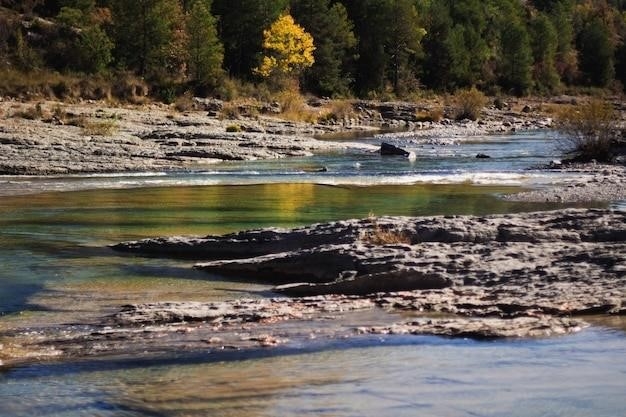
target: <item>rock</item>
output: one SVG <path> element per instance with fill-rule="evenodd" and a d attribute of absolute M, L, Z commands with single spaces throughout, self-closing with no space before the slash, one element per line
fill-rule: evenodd
<path fill-rule="evenodd" d="M 532 289 L 540 281 L 537 294 L 553 285 L 561 285 L 559 292 L 573 298 L 586 297 L 606 309 L 615 308 L 600 299 L 626 283 L 626 213 L 601 210 L 563 210 L 551 212 L 478 217 L 460 216 L 421 218 L 378 218 L 375 223 L 367 219 L 337 222 L 290 230 L 267 229 L 228 235 L 189 239 L 178 238 L 156 239 L 120 244 L 115 249 L 151 254 L 195 258 L 214 259 L 209 262 L 198 263 L 195 267 L 218 275 L 232 276 L 276 284 L 299 284 L 276 288 L 279 292 L 301 295 L 313 295 L 329 293 L 358 294 L 419 289 L 476 286 L 494 288 L 501 286 L 526 288 L 525 292 L 537 298 Z M 389 236 L 398 236 L 398 244 L 376 244 L 374 237 L 382 232 Z"/>
<path fill-rule="evenodd" d="M 394 145 L 390 144 L 386 142 L 382 142 L 381 145 L 380 150 L 380 154 L 384 156 L 401 156 L 408 157 L 411 153 Z"/>
<path fill-rule="evenodd" d="M 509 108 L 508 103 L 507 103 L 503 100 L 500 98 L 496 98 L 494 101 L 494 107 L 499 110 L 503 110 Z"/>
<path fill-rule="evenodd" d="M 476 156 L 477 159 L 489 159 L 492 157 L 488 155 L 483 153 L 478 153 Z"/>
<path fill-rule="evenodd" d="M 532 110 L 530 106 L 529 105 L 525 105 L 522 110 L 523 113 L 530 113 Z"/>
<path fill-rule="evenodd" d="M 552 160 L 551 162 L 550 160 L 549 167 L 551 169 L 558 169 L 562 168 L 563 164 L 562 161 L 558 160 Z"/>

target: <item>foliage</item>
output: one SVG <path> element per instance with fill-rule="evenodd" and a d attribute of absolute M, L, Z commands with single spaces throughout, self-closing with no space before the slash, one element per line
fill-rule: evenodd
<path fill-rule="evenodd" d="M 315 41 L 314 62 L 313 66 L 304 71 L 304 84 L 307 89 L 315 93 L 325 96 L 344 96 L 349 94 L 350 84 L 353 80 L 350 67 L 355 57 L 357 41 L 353 31 L 353 23 L 349 20 L 345 6 L 340 3 L 331 4 L 329 0 L 291 0 L 291 12 L 297 22 L 308 32 L 312 35 Z"/>
<path fill-rule="evenodd" d="M 184 43 L 183 17 L 181 7 L 177 0 L 138 0 L 130 2 L 123 0 L 110 0 L 113 16 L 113 33 L 116 45 L 115 52 L 116 59 L 142 76 L 146 76 L 160 80 L 167 77 L 176 77 L 181 75 L 181 67 L 186 49 Z"/>
<path fill-rule="evenodd" d="M 594 18 L 585 25 L 580 34 L 578 40 L 580 55 L 580 66 L 585 82 L 590 85 L 602 87 L 608 86 L 613 79 L 615 74 L 614 63 L 614 47 L 611 41 L 608 27 L 598 18 Z"/>
<path fill-rule="evenodd" d="M 258 65 L 258 56 L 262 49 L 263 31 L 285 11 L 289 4 L 289 0 L 213 0 L 212 13 L 220 20 L 220 36 L 225 49 L 224 58 L 224 66 L 231 76 L 248 80 L 252 74 L 252 69 Z"/>
<path fill-rule="evenodd" d="M 112 60 L 112 56 L 113 42 L 99 26 L 92 26 L 82 31 L 77 42 L 79 60 L 81 69 L 89 73 L 99 73 L 104 71 Z"/>
<path fill-rule="evenodd" d="M 555 61 L 558 47 L 558 35 L 553 23 L 547 15 L 543 14 L 538 14 L 530 23 L 531 40 L 534 62 L 533 77 L 536 85 L 539 90 L 547 92 L 553 92 L 559 86 L 560 80 Z"/>
<path fill-rule="evenodd" d="M 265 78 L 269 78 L 273 76 L 280 78 L 293 74 L 297 76 L 299 72 L 313 65 L 314 61 L 313 52 L 315 49 L 312 36 L 303 29 L 300 25 L 296 24 L 292 16 L 288 14 L 284 14 L 277 19 L 264 33 L 263 47 L 266 53 L 263 57 L 261 64 L 254 71 Z"/>
<path fill-rule="evenodd" d="M 413 99 L 425 91 L 453 91 L 474 86 L 488 93 L 549 94 L 591 87 L 615 91 L 626 85 L 626 14 L 623 0 L 173 0 L 0 0 L 0 69 L 44 74 L 80 79 L 92 74 L 98 77 L 112 77 L 97 96 L 117 96 L 113 73 L 131 74 L 144 82 L 156 98 L 175 101 L 177 95 L 188 90 L 201 95 L 213 94 L 227 99 L 248 96 L 264 100 L 294 78 L 305 91 L 328 97 L 349 97 L 354 94 L 377 99 Z M 25 82 L 14 76 L 1 81 L 3 90 L 19 96 L 29 86 L 45 96 L 53 85 L 54 95 L 76 97 L 92 88 L 77 87 L 79 82 Z M 289 36 L 264 40 L 264 33 L 272 33 L 272 25 L 285 20 L 290 12 L 294 19 Z M 124 94 L 142 101 L 144 94 Z M 303 33 L 308 33 L 314 40 L 314 46 Z M 299 38 L 300 46 L 288 43 Z"/>
<path fill-rule="evenodd" d="M 190 10 L 186 15 L 187 25 L 187 30 L 189 38 L 189 67 L 188 71 L 191 79 L 197 84 L 214 86 L 222 75 L 222 67 L 224 52 L 223 46 L 218 38 L 216 26 L 216 20 L 210 12 L 210 7 L 207 5 L 205 0 L 197 0 L 192 3 Z"/>
<path fill-rule="evenodd" d="M 512 22 L 502 31 L 501 50 L 501 59 L 500 63 L 501 73 L 501 84 L 516 94 L 521 95 L 528 93 L 532 85 L 532 64 L 533 60 L 528 33 L 523 25 L 518 22 Z"/>
<path fill-rule="evenodd" d="M 610 162 L 614 156 L 612 149 L 614 142 L 619 138 L 619 123 L 616 119 L 614 110 L 611 104 L 601 99 L 592 99 L 588 103 L 581 105 L 573 111 L 569 109 L 558 115 L 558 129 L 562 135 L 559 145 L 564 152 L 574 155 L 575 159 L 583 162 L 594 160 L 601 162 Z"/>
<path fill-rule="evenodd" d="M 421 51 L 421 40 L 425 33 L 417 12 L 417 8 L 414 1 L 408 0 L 354 0 L 345 2 L 350 18 L 355 22 L 355 33 L 359 40 L 358 49 L 359 59 L 357 63 L 357 90 L 364 95 L 377 95 L 382 92 L 391 91 L 397 96 L 409 93 L 406 87 L 415 87 L 417 77 L 417 64 Z"/>
<path fill-rule="evenodd" d="M 459 120 L 465 119 L 476 120 L 480 117 L 480 113 L 488 101 L 485 95 L 474 87 L 470 88 L 472 89 L 460 90 L 455 94 L 454 99 L 457 107 L 456 118 Z"/>

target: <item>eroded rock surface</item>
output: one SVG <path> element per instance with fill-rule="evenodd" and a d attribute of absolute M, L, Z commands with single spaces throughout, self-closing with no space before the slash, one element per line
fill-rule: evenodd
<path fill-rule="evenodd" d="M 626 316 L 626 212 L 605 210 L 567 210 L 563 211 L 490 216 L 402 217 L 342 221 L 288 230 L 279 229 L 257 230 L 222 236 L 153 239 L 119 244 L 115 249 L 150 255 L 207 259 L 196 267 L 222 275 L 282 284 L 275 291 L 297 296 L 208 302 L 161 302 L 127 305 L 99 322 L 15 333 L 0 351 L 0 359 L 8 364 L 32 360 L 76 358 L 105 355 L 126 355 L 205 350 L 212 352 L 307 344 L 307 340 L 358 337 L 362 335 L 430 334 L 454 337 L 488 338 L 511 337 L 544 337 L 574 332 L 588 326 L 582 318 L 600 315 Z"/>

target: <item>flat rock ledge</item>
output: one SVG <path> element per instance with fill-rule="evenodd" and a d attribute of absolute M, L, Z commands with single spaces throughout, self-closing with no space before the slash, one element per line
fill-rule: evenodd
<path fill-rule="evenodd" d="M 626 211 L 569 209 L 558 211 L 485 216 L 389 217 L 341 221 L 291 229 L 262 229 L 219 236 L 162 238 L 120 243 L 112 249 L 147 256 L 165 256 L 198 260 L 196 267 L 213 274 L 276 284 L 275 291 L 282 296 L 203 303 L 193 302 L 161 302 L 123 306 L 117 313 L 92 323 L 33 330 L 15 331 L 0 349 L 0 360 L 8 364 L 37 360 L 80 358 L 107 355 L 137 355 L 191 351 L 218 352 L 307 345 L 310 341 L 382 335 L 434 335 L 480 339 L 520 337 L 544 337 L 572 333 L 586 327 L 585 317 L 626 315 Z"/>

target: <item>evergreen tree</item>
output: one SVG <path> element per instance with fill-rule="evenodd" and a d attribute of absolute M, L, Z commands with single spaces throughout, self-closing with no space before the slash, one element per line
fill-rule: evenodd
<path fill-rule="evenodd" d="M 401 93 L 400 88 L 405 85 L 407 79 L 415 78 L 417 67 L 415 60 L 421 47 L 421 40 L 425 32 L 420 24 L 414 1 L 408 0 L 354 0 L 345 2 L 348 9 L 349 15 L 355 24 L 355 30 L 359 40 L 358 49 L 359 54 L 357 84 L 358 90 L 365 94 L 383 92 L 388 84 L 393 88 L 393 92 L 397 95 Z"/>
<path fill-rule="evenodd" d="M 614 64 L 614 47 L 611 40 L 609 31 L 607 26 L 599 17 L 595 17 L 584 26 L 578 37 L 578 47 L 580 55 L 580 67 L 584 82 L 591 85 L 601 87 L 606 87 L 613 81 L 615 73 Z"/>
<path fill-rule="evenodd" d="M 183 14 L 178 0 L 137 0 L 133 1 L 117 0 L 111 0 L 113 16 L 113 32 L 116 46 L 115 51 L 115 56 L 119 62 L 143 76 L 158 79 L 180 76 L 182 63 L 184 62 L 187 49 L 185 44 Z"/>
<path fill-rule="evenodd" d="M 522 23 L 513 21 L 502 32 L 500 60 L 501 58 L 501 82 L 503 86 L 510 89 L 516 94 L 521 95 L 527 93 L 532 86 L 532 65 L 533 61 L 528 32 Z"/>
<path fill-rule="evenodd" d="M 388 31 L 388 37 L 386 41 L 386 52 L 389 56 L 390 67 L 389 70 L 394 93 L 399 96 L 408 91 L 402 91 L 414 76 L 415 66 L 415 59 L 421 50 L 421 41 L 426 32 L 420 25 L 416 7 L 411 0 L 393 0 L 389 5 L 389 15 L 391 19 L 391 25 Z"/>
<path fill-rule="evenodd" d="M 288 8 L 289 0 L 213 0 L 212 13 L 219 18 L 219 34 L 224 46 L 224 65 L 231 75 L 246 78 L 252 76 L 252 69 L 257 66 L 262 48 L 263 32 Z"/>
<path fill-rule="evenodd" d="M 223 47 L 217 36 L 216 20 L 210 12 L 210 3 L 205 0 L 196 0 L 190 5 L 190 9 L 186 16 L 189 53 L 188 73 L 193 82 L 201 86 L 214 86 L 222 73 L 223 52 Z"/>
<path fill-rule="evenodd" d="M 331 5 L 329 0 L 291 0 L 291 11 L 296 21 L 304 27 L 315 39 L 314 64 L 304 72 L 304 79 L 305 87 L 315 93 L 327 96 L 348 95 L 351 81 L 350 65 L 353 61 L 357 42 L 353 32 L 353 24 L 348 18 L 346 8 L 340 3 L 335 3 Z"/>
<path fill-rule="evenodd" d="M 557 49 L 555 59 L 555 66 L 561 80 L 572 85 L 578 76 L 578 55 L 574 43 L 575 36 L 572 22 L 573 14 L 573 7 L 571 0 L 555 3 L 550 12 L 550 16 L 557 33 Z"/>
<path fill-rule="evenodd" d="M 81 32 L 77 41 L 77 51 L 80 69 L 90 73 L 98 73 L 103 72 L 112 61 L 112 54 L 113 44 L 111 40 L 100 26 L 90 26 Z"/>
<path fill-rule="evenodd" d="M 558 45 L 558 41 L 556 29 L 549 18 L 544 14 L 540 14 L 531 21 L 530 28 L 534 61 L 534 78 L 537 88 L 549 92 L 553 91 L 559 84 L 560 80 L 556 69 L 555 62 Z"/>

